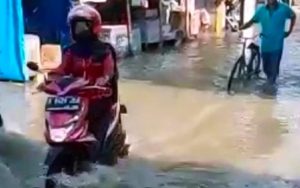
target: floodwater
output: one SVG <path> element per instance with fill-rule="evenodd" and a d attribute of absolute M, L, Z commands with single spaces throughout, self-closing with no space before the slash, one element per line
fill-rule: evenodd
<path fill-rule="evenodd" d="M 164 54 L 150 53 L 125 60 L 121 66 L 122 79 L 120 84 L 121 100 L 128 106 L 128 115 L 124 115 L 124 124 L 129 136 L 128 140 L 131 144 L 130 156 L 114 168 L 96 167 L 92 173 L 73 178 L 62 175 L 59 178 L 66 187 L 99 187 L 108 188 L 112 187 L 141 188 L 241 188 L 245 187 L 256 188 L 285 188 L 300 187 L 300 155 L 298 151 L 300 144 L 300 83 L 300 42 L 299 38 L 300 30 L 299 24 L 294 34 L 287 40 L 283 60 L 277 95 L 271 97 L 261 94 L 260 90 L 255 87 L 240 94 L 228 96 L 224 89 L 228 73 L 233 63 L 240 51 L 240 46 L 236 41 L 236 36 L 228 36 L 224 39 L 216 39 L 203 36 L 200 40 L 189 43 L 179 50 L 166 50 Z M 25 188 L 42 187 L 43 179 L 42 174 L 44 169 L 42 164 L 47 148 L 43 140 L 43 108 L 44 96 L 40 94 L 31 95 L 33 87 L 9 83 L 0 83 L 0 111 L 4 118 L 6 132 L 0 132 L 0 188 Z"/>

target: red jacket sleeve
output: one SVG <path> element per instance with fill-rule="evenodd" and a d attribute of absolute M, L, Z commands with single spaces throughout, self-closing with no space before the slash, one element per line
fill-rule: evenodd
<path fill-rule="evenodd" d="M 72 56 L 70 51 L 65 51 L 62 56 L 62 63 L 55 69 L 51 70 L 50 74 L 63 75 L 71 74 L 69 73 L 71 72 L 70 68 L 72 64 Z"/>
<path fill-rule="evenodd" d="M 114 60 L 111 54 L 110 54 L 104 59 L 103 66 L 103 74 L 106 78 L 107 75 L 110 79 L 114 74 Z"/>

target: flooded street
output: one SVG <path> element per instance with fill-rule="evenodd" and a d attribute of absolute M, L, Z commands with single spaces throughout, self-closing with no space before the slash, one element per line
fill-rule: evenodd
<path fill-rule="evenodd" d="M 84 174 L 78 179 L 63 178 L 70 187 L 75 187 L 80 183 L 85 187 L 100 187 L 107 188 L 114 187 L 147 188 L 242 188 L 246 187 L 261 188 L 290 188 L 300 187 L 300 153 L 298 149 L 300 145 L 300 72 L 300 23 L 292 36 L 287 40 L 282 65 L 277 96 L 271 97 L 264 97 L 255 89 L 245 93 L 228 96 L 225 91 L 227 76 L 240 51 L 241 46 L 237 41 L 236 36 L 229 36 L 224 39 L 217 39 L 206 37 L 187 44 L 180 50 L 166 50 L 164 54 L 150 53 L 124 60 L 121 65 L 121 74 L 122 78 L 120 86 L 121 100 L 128 106 L 128 115 L 124 115 L 124 124 L 129 136 L 128 140 L 131 144 L 130 159 L 122 160 L 118 166 L 112 169 L 97 166 L 94 173 Z M 41 187 L 42 181 L 43 161 L 47 147 L 43 140 L 43 114 L 44 96 L 40 94 L 31 95 L 32 87 L 9 83 L 0 83 L 0 112 L 3 116 L 6 129 L 15 133 L 0 133 L 0 187 L 23 188 Z"/>

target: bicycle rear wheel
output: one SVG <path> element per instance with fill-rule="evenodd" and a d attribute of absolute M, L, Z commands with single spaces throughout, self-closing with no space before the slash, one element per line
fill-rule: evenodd
<path fill-rule="evenodd" d="M 251 51 L 251 56 L 247 65 L 248 73 L 247 71 L 248 77 L 248 79 L 252 78 L 252 76 L 256 76 L 254 77 L 259 78 L 259 75 L 261 71 L 261 59 L 260 50 L 259 46 L 253 43 L 251 43 L 248 47 Z"/>
<path fill-rule="evenodd" d="M 261 71 L 261 57 L 259 52 L 256 52 L 254 56 L 255 56 L 254 59 L 254 74 L 258 79 L 259 77 L 259 75 Z"/>
<path fill-rule="evenodd" d="M 243 57 L 242 57 L 237 60 L 232 69 L 230 74 L 227 86 L 227 90 L 228 94 L 231 94 L 232 91 L 235 86 L 241 85 L 244 81 L 244 79 L 246 71 L 246 67 L 244 62 Z"/>

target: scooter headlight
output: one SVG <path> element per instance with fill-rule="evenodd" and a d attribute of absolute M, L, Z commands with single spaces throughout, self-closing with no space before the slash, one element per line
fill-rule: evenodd
<path fill-rule="evenodd" d="M 75 123 L 73 123 L 69 125 L 64 127 L 52 129 L 48 130 L 50 131 L 50 136 L 52 141 L 53 140 L 55 142 L 60 142 L 64 141 L 72 130 L 75 125 Z"/>

